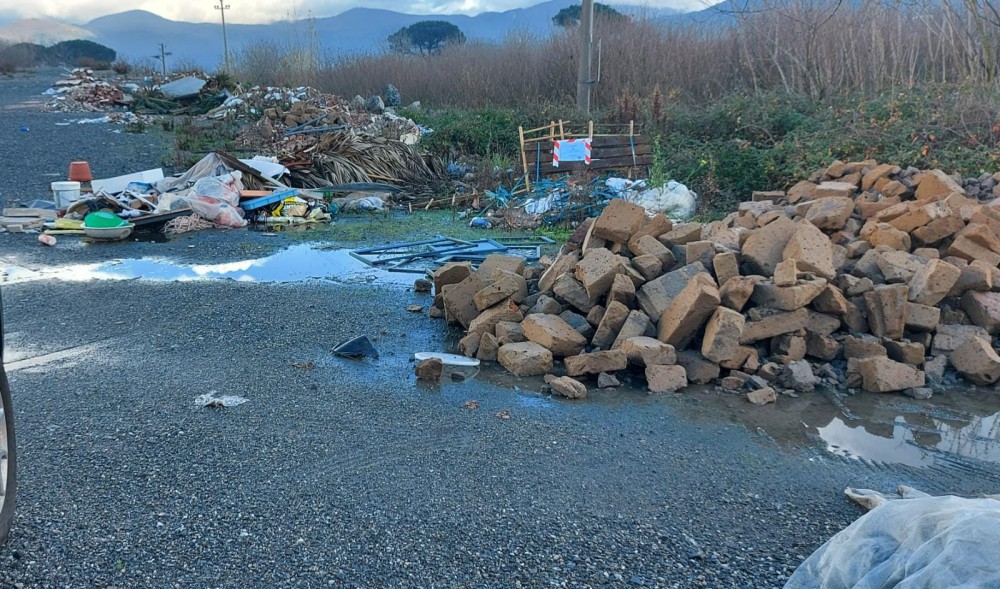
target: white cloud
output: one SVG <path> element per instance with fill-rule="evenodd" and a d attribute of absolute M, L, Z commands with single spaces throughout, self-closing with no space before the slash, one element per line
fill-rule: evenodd
<path fill-rule="evenodd" d="M 229 0 L 230 9 L 227 13 L 227 22 L 242 23 L 258 23 L 310 16 L 319 17 L 331 16 L 360 5 L 419 14 L 475 14 L 486 11 L 503 11 L 537 4 L 543 0 L 412 0 L 405 2 L 394 0 L 372 0 L 365 2 L 346 0 L 293 1 L 283 0 Z M 174 0 L 141 0 L 124 6 L 120 0 L 45 0 L 33 3 L 26 3 L 20 0 L 0 0 L 0 13 L 7 17 L 14 15 L 21 18 L 51 18 L 76 23 L 85 23 L 100 16 L 135 9 L 149 11 L 169 19 L 193 22 L 216 22 L 220 19 L 219 11 L 213 8 L 220 0 L 199 0 L 195 2 L 178 2 Z M 627 4 L 688 9 L 698 9 L 705 6 L 704 0 L 610 0 L 609 4 Z"/>

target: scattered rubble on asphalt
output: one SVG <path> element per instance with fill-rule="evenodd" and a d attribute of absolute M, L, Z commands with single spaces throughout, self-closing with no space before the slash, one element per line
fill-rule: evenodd
<path fill-rule="evenodd" d="M 448 262 L 433 274 L 435 301 L 428 313 L 467 330 L 459 348 L 467 355 L 498 363 L 516 376 L 544 376 L 554 394 L 580 399 L 598 378 L 628 370 L 644 375 L 651 392 L 677 391 L 693 383 L 711 383 L 761 406 L 826 387 L 905 393 L 919 399 L 960 377 L 972 384 L 989 387 L 1000 381 L 1000 357 L 993 348 L 1000 326 L 1000 200 L 994 200 L 995 177 L 970 182 L 936 170 L 923 171 L 869 162 L 836 163 L 784 192 L 758 193 L 719 222 L 678 223 L 623 200 L 612 200 L 599 216 L 583 222 L 557 257 L 543 257 L 541 267 L 527 266 L 522 257 L 493 254 L 475 268 L 469 262 Z"/>

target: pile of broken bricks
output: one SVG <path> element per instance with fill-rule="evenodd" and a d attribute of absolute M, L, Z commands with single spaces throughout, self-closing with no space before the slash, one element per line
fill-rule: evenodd
<path fill-rule="evenodd" d="M 1000 199 L 982 202 L 986 189 L 968 197 L 962 179 L 937 170 L 922 171 L 868 161 L 851 163 L 837 162 L 785 192 L 759 192 L 719 222 L 674 224 L 662 214 L 649 216 L 641 206 L 614 199 L 599 217 L 582 223 L 556 258 L 543 258 L 541 267 L 526 267 L 521 257 L 490 255 L 476 271 L 466 263 L 449 263 L 434 274 L 435 303 L 429 314 L 460 326 L 468 332 L 459 345 L 461 354 L 499 363 L 518 376 L 545 375 L 552 392 L 573 398 L 587 396 L 586 378 L 598 377 L 600 386 L 616 384 L 615 372 L 643 370 L 650 392 L 677 391 L 691 384 L 713 384 L 760 404 L 774 402 L 780 394 L 795 395 L 823 386 L 883 393 L 899 391 L 921 399 L 962 378 L 976 385 L 994 385 L 1000 378 L 1000 358 L 993 347 L 1000 321 Z"/>

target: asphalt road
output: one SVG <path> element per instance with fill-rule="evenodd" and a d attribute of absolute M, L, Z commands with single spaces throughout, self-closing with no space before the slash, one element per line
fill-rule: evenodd
<path fill-rule="evenodd" d="M 573 403 L 542 396 L 540 381 L 491 377 L 427 388 L 415 382 L 408 356 L 414 351 L 447 349 L 456 339 L 441 323 L 405 311 L 407 304 L 431 302 L 399 285 L 310 281 L 274 284 L 220 280 L 177 282 L 144 280 L 68 281 L 49 279 L 3 285 L 7 365 L 16 407 L 20 470 L 17 518 L 10 541 L 0 552 L 0 587 L 777 587 L 808 554 L 862 513 L 841 495 L 846 486 L 891 490 L 901 482 L 935 493 L 996 493 L 996 474 L 896 467 L 840 459 L 814 447 L 782 448 L 765 435 L 712 418 L 709 403 L 695 420 L 689 410 L 704 403 L 698 394 L 652 396 L 626 388 Z M 122 257 L 158 256 L 187 264 L 236 262 L 281 248 L 285 243 L 242 232 L 210 232 L 172 242 L 87 246 L 63 239 L 53 251 L 37 244 L 32 236 L 0 234 L 0 261 L 38 269 Z M 383 356 L 374 362 L 337 359 L 329 352 L 335 343 L 362 333 L 373 337 Z M 197 409 L 193 398 L 212 391 L 249 398 L 241 407 Z M 43 150 L 7 155 L 24 163 L 47 157 Z M 0 128 L 11 125 L 10 111 L 0 111 Z"/>

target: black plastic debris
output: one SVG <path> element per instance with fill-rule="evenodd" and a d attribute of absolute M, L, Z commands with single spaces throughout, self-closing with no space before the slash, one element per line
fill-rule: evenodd
<path fill-rule="evenodd" d="M 368 358 L 379 359 L 379 353 L 371 341 L 367 336 L 359 336 L 336 345 L 333 351 L 334 355 L 355 359 Z"/>

